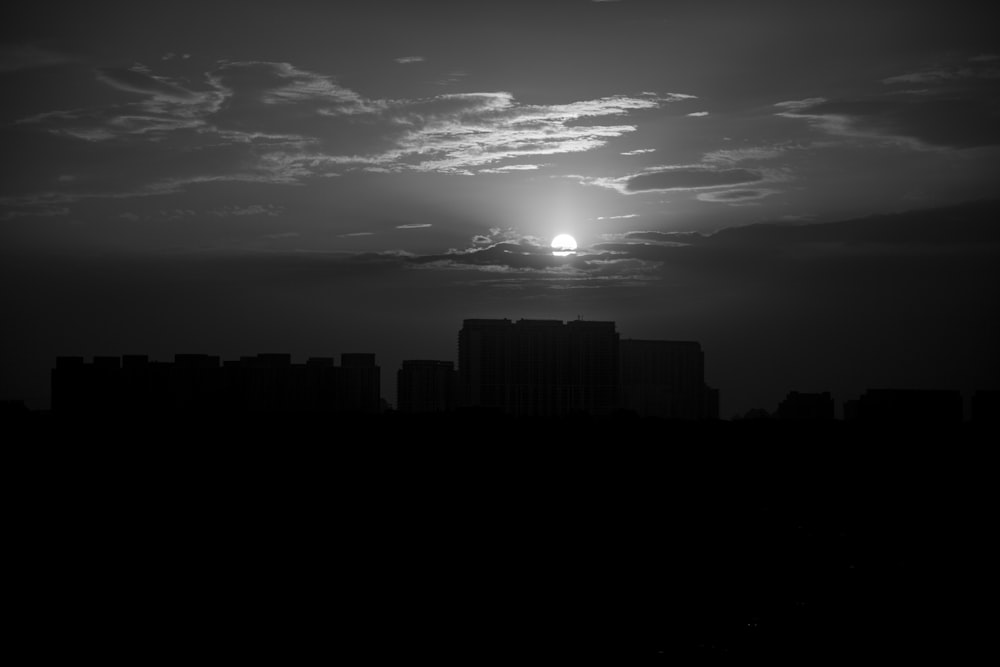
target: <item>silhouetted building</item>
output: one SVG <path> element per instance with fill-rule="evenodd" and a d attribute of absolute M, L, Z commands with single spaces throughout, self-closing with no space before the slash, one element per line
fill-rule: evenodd
<path fill-rule="evenodd" d="M 7 417 L 20 417 L 29 414 L 30 411 L 23 399 L 4 399 L 0 401 L 0 418 Z"/>
<path fill-rule="evenodd" d="M 322 412 L 374 414 L 381 410 L 380 373 L 373 354 L 352 354 L 343 356 L 345 364 L 337 367 L 332 358 L 311 358 L 304 364 L 292 364 L 291 354 L 270 354 L 243 357 L 222 363 L 219 357 L 199 354 L 178 354 L 172 363 L 150 361 L 145 355 L 126 355 L 122 357 L 97 357 L 89 364 L 81 357 L 58 357 L 52 373 L 52 410 L 61 413 L 93 413 L 204 412 Z"/>
<path fill-rule="evenodd" d="M 463 405 L 494 409 L 517 416 L 558 416 L 579 413 L 598 415 L 612 412 L 618 405 L 619 339 L 613 322 L 538 320 L 520 320 L 514 323 L 507 319 L 470 319 L 464 321 L 459 337 L 459 371 L 461 398 Z"/>
<path fill-rule="evenodd" d="M 687 341 L 635 340 L 621 340 L 621 407 L 645 417 L 692 420 L 718 418 L 718 391 L 706 386 L 704 379 L 704 355 L 699 343 Z"/>
<path fill-rule="evenodd" d="M 340 404 L 344 411 L 362 414 L 378 414 L 381 410 L 380 367 L 376 365 L 375 355 L 370 353 L 346 353 L 341 355 L 341 385 L 338 389 Z"/>
<path fill-rule="evenodd" d="M 931 423 L 961 423 L 963 416 L 963 404 L 961 392 L 954 390 L 880 389 L 869 389 L 858 399 L 845 402 L 844 411 L 844 419 L 868 422 Z"/>
<path fill-rule="evenodd" d="M 423 413 L 447 412 L 455 409 L 458 387 L 458 379 L 453 362 L 432 360 L 404 360 L 397 374 L 397 408 L 399 412 L 408 414 Z"/>
<path fill-rule="evenodd" d="M 835 411 L 834 400 L 829 392 L 809 393 L 791 391 L 779 405 L 775 414 L 778 419 L 791 420 L 807 420 L 826 421 L 835 419 Z"/>
<path fill-rule="evenodd" d="M 996 390 L 978 390 L 972 395 L 971 406 L 971 418 L 973 422 L 980 423 L 991 423 L 995 424 L 1000 423 L 1000 391 Z"/>

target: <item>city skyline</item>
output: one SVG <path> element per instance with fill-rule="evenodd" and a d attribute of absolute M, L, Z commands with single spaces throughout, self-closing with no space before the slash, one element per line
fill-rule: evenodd
<path fill-rule="evenodd" d="M 542 417 L 569 420 L 590 417 L 634 417 L 693 422 L 719 420 L 719 390 L 705 383 L 705 358 L 699 342 L 620 338 L 614 322 L 489 319 L 466 319 L 459 333 L 458 364 L 449 360 L 403 360 L 395 375 L 397 384 L 383 385 L 376 353 L 344 352 L 336 356 L 312 357 L 299 364 L 287 353 L 264 353 L 227 360 L 208 354 L 177 353 L 169 363 L 144 355 L 94 356 L 89 363 L 82 357 L 58 356 L 51 371 L 52 410 L 58 414 L 123 419 L 166 413 L 211 416 L 268 413 L 373 416 L 390 412 L 461 417 L 471 409 L 508 417 Z M 830 393 L 789 390 L 776 409 L 755 408 L 732 420 L 771 418 L 791 421 L 920 424 L 996 423 L 1000 390 L 977 390 L 966 400 L 961 391 L 936 388 L 897 388 L 877 387 L 837 404 Z M 4 409 L 15 414 L 25 407 L 5 400 Z"/>
<path fill-rule="evenodd" d="M 184 350 L 211 350 L 228 358 L 281 349 L 300 358 L 345 349 L 375 349 L 389 369 L 408 359 L 455 359 L 453 331 L 467 317 L 613 321 L 633 339 L 700 341 L 707 356 L 706 381 L 721 390 L 721 416 L 777 406 L 789 390 L 830 393 L 839 404 L 872 387 L 994 389 L 1000 386 L 1000 213 L 995 174 L 1000 172 L 1000 54 L 983 4 L 866 3 L 514 0 L 500 4 L 379 0 L 359 4 L 290 2 L 132 2 L 63 3 L 42 1 L 5 8 L 0 34 L 0 171 L 0 398 L 46 407 L 51 359 L 142 351 L 159 358 Z"/>

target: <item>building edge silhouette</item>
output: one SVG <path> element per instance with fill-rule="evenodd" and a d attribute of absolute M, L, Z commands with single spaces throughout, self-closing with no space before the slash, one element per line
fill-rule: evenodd
<path fill-rule="evenodd" d="M 627 417 L 676 422 L 718 421 L 719 391 L 705 384 L 705 355 L 698 341 L 621 339 L 613 321 L 465 319 L 458 334 L 458 364 L 450 360 L 404 359 L 396 374 L 396 409 L 381 397 L 381 372 L 374 353 L 342 352 L 339 366 L 334 357 L 310 357 L 303 363 L 293 363 L 290 353 L 264 353 L 223 361 L 218 355 L 178 353 L 171 362 L 152 361 L 147 355 L 94 356 L 89 363 L 79 356 L 59 356 L 51 373 L 51 412 L 60 415 L 101 415 L 164 412 L 183 414 L 328 414 L 370 416 L 388 413 L 404 416 L 488 415 L 511 418 Z M 966 420 L 964 395 L 958 390 L 873 388 L 843 403 L 839 420 L 831 393 L 790 391 L 773 412 L 750 410 L 740 421 L 770 419 L 792 422 L 844 422 L 856 424 L 956 424 L 970 421 L 981 426 L 1000 422 L 1000 390 L 978 389 L 972 395 Z M 0 406 L 0 417 L 15 418 L 32 414 L 21 400 L 4 400 Z"/>

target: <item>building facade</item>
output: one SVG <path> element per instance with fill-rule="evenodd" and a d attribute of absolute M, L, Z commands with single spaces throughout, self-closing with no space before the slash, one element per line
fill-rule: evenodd
<path fill-rule="evenodd" d="M 458 379 L 453 362 L 433 360 L 404 360 L 397 374 L 397 410 L 402 413 L 411 414 L 451 412 L 457 405 Z"/>
<path fill-rule="evenodd" d="M 718 417 L 718 392 L 704 384 L 704 356 L 700 343 L 691 341 L 634 340 L 621 340 L 621 407 L 644 417 L 689 420 L 714 419 Z"/>
<path fill-rule="evenodd" d="M 146 355 L 127 355 L 123 357 L 96 357 L 89 364 L 81 357 L 58 357 L 51 375 L 53 412 L 87 414 L 109 413 L 180 412 L 224 413 L 229 412 L 327 412 L 361 414 L 375 414 L 381 410 L 380 373 L 373 354 L 342 355 L 342 366 L 335 366 L 333 358 L 311 358 L 304 364 L 294 364 L 289 354 L 260 354 L 223 362 L 216 356 L 196 354 L 177 354 L 172 362 L 151 361 Z"/>
<path fill-rule="evenodd" d="M 471 319 L 464 321 L 458 340 L 460 400 L 462 405 L 492 409 L 515 416 L 562 416 L 576 414 L 607 415 L 618 406 L 619 338 L 614 322 L 539 320 Z"/>

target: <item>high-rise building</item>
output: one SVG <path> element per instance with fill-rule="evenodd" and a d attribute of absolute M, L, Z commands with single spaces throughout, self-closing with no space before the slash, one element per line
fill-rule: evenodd
<path fill-rule="evenodd" d="M 558 416 L 578 413 L 608 414 L 618 406 L 618 336 L 613 322 L 539 320 L 471 319 L 465 320 L 459 335 L 459 374 L 462 405 L 491 408 L 516 416 Z"/>
<path fill-rule="evenodd" d="M 397 374 L 397 408 L 399 412 L 408 414 L 448 412 L 456 407 L 458 383 L 454 363 L 450 361 L 426 360 L 404 360 Z"/>
<path fill-rule="evenodd" d="M 902 423 L 960 423 L 963 418 L 963 399 L 960 391 L 952 390 L 897 389 L 869 389 L 856 400 L 845 402 L 844 411 L 845 419 L 867 422 Z"/>
<path fill-rule="evenodd" d="M 996 390 L 985 390 L 979 389 L 973 395 L 971 401 L 971 417 L 972 421 L 981 424 L 991 423 L 994 424 L 1000 423 L 1000 391 Z"/>
<path fill-rule="evenodd" d="M 829 392 L 811 393 L 792 391 L 787 394 L 785 399 L 780 403 L 775 416 L 780 419 L 792 420 L 825 421 L 832 421 L 835 417 L 835 411 L 834 400 Z"/>
<path fill-rule="evenodd" d="M 97 357 L 89 364 L 81 357 L 58 357 L 52 373 L 52 409 L 60 413 L 102 413 L 194 412 L 209 413 L 232 412 L 319 412 L 375 414 L 381 411 L 380 372 L 373 354 L 344 354 L 342 366 L 335 366 L 333 358 L 311 358 L 304 364 L 293 364 L 290 354 L 259 354 L 221 363 L 219 357 L 199 354 L 177 354 L 173 362 L 153 362 L 143 355 L 127 355 L 123 357 Z"/>
<path fill-rule="evenodd" d="M 376 363 L 375 354 L 369 353 L 343 353 L 341 357 L 340 377 L 342 382 L 338 388 L 338 403 L 344 411 L 357 414 L 378 414 L 381 410 L 381 399 L 380 368 Z"/>
<path fill-rule="evenodd" d="M 704 378 L 704 356 L 700 343 L 690 341 L 633 340 L 621 340 L 621 407 L 645 417 L 692 420 L 718 418 L 718 391 L 706 386 Z"/>

